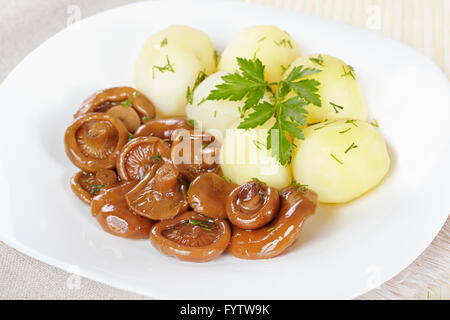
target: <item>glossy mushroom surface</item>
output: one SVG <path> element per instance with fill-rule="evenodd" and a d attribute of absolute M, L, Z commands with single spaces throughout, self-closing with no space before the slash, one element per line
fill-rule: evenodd
<path fill-rule="evenodd" d="M 150 240 L 153 245 L 163 253 L 167 255 L 172 256 L 184 261 L 197 262 L 207 262 L 219 256 L 227 247 L 229 243 L 231 233 L 229 223 L 224 219 L 214 219 L 206 217 L 192 211 L 188 211 L 172 219 L 159 222 L 152 227 L 150 234 Z"/>
<path fill-rule="evenodd" d="M 81 171 L 77 173 L 72 177 L 70 182 L 72 191 L 76 194 L 78 198 L 88 205 L 90 205 L 93 198 L 96 195 L 105 187 L 112 186 L 118 182 L 116 174 L 114 170 L 106 169 L 102 169 L 96 173 L 92 173 L 86 172 Z"/>
<path fill-rule="evenodd" d="M 206 133 L 195 131 L 191 131 L 181 130 L 173 143 L 171 155 L 172 162 L 182 175 L 190 181 L 194 180 L 198 176 L 205 173 L 220 173 L 220 168 L 218 162 L 218 158 L 220 149 L 220 145 L 214 137 Z"/>
<path fill-rule="evenodd" d="M 129 131 L 133 132 L 138 128 L 141 123 L 144 123 L 154 118 L 156 113 L 152 102 L 144 95 L 135 89 L 130 87 L 116 87 L 98 91 L 85 100 L 80 108 L 74 116 L 75 118 L 88 113 L 95 113 L 99 112 L 104 113 L 108 113 L 123 121 Z"/>
<path fill-rule="evenodd" d="M 116 164 L 118 173 L 122 180 L 141 180 L 154 166 L 165 162 L 170 161 L 170 148 L 168 144 L 159 138 L 155 137 L 140 137 L 131 140 L 123 147 L 117 160 L 117 164 Z"/>
<path fill-rule="evenodd" d="M 192 130 L 192 127 L 190 126 L 185 118 L 177 117 L 178 118 L 159 119 L 151 120 L 142 125 L 138 128 L 134 134 L 135 137 L 139 137 L 143 136 L 147 137 L 150 136 L 157 137 L 171 144 L 174 139 L 176 131 L 181 129 L 186 130 Z"/>
<path fill-rule="evenodd" d="M 154 220 L 162 220 L 171 218 L 188 209 L 187 194 L 187 186 L 182 177 L 173 165 L 169 163 L 165 163 L 158 167 L 154 166 L 147 174 L 131 191 L 127 193 L 125 197 L 130 207 L 137 213 L 147 218 Z"/>
<path fill-rule="evenodd" d="M 274 188 L 268 186 L 260 182 L 252 181 L 244 184 L 234 189 L 226 200 L 226 212 L 229 219 L 232 224 L 241 228 L 252 230 L 260 228 L 270 222 L 278 212 L 280 203 L 278 191 Z"/>
<path fill-rule="evenodd" d="M 128 138 L 128 132 L 122 122 L 116 118 L 106 114 L 100 113 L 86 114 L 78 118 L 67 128 L 64 140 L 66 153 L 74 165 L 87 172 L 95 172 L 101 169 L 111 169 L 115 167 L 117 157 Z"/>
<path fill-rule="evenodd" d="M 197 177 L 190 185 L 188 195 L 188 201 L 193 210 L 203 215 L 213 218 L 227 218 L 226 207 L 227 198 L 230 194 L 237 186 L 235 183 L 229 182 L 222 177 L 214 173 L 206 173 Z"/>
<path fill-rule="evenodd" d="M 137 182 L 131 181 L 127 181 L 113 187 L 105 189 L 98 195 L 93 198 L 91 206 L 92 214 L 97 220 L 105 231 L 114 235 L 121 237 L 135 239 L 145 239 L 149 237 L 150 230 L 154 223 L 154 222 L 134 213 L 129 207 L 125 199 L 125 194 L 131 190 L 135 186 Z"/>
<path fill-rule="evenodd" d="M 280 194 L 281 203 L 279 215 L 269 224 L 257 230 L 245 230 L 238 227 L 233 227 L 231 242 L 228 249 L 231 254 L 239 258 L 252 260 L 259 259 L 266 259 L 274 257 L 280 254 L 287 248 L 294 243 L 302 229 L 303 222 L 316 211 L 317 203 L 317 194 L 311 190 L 299 191 L 297 187 L 289 187 L 282 190 Z"/>

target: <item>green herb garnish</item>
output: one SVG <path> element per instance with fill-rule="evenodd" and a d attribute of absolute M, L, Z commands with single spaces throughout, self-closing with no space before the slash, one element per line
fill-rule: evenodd
<path fill-rule="evenodd" d="M 282 40 L 278 42 L 274 40 L 274 42 L 277 46 L 281 47 L 282 46 L 287 48 L 289 46 L 292 50 L 293 46 L 290 40 L 288 39 L 282 39 Z"/>
<path fill-rule="evenodd" d="M 196 124 L 195 120 L 190 120 L 186 123 L 188 123 L 188 125 L 195 129 L 196 128 Z"/>
<path fill-rule="evenodd" d="M 151 118 L 148 116 L 145 117 L 141 120 L 145 121 L 149 121 Z"/>
<path fill-rule="evenodd" d="M 356 79 L 356 77 L 355 76 L 353 67 L 349 66 L 347 67 L 350 69 L 346 70 L 345 64 L 344 66 L 342 66 L 343 71 L 344 73 L 340 76 L 342 77 L 351 76 L 355 81 Z"/>
<path fill-rule="evenodd" d="M 257 140 L 254 140 L 252 141 L 255 146 L 256 146 L 258 150 L 262 150 L 262 147 L 265 147 L 265 144 Z"/>
<path fill-rule="evenodd" d="M 214 50 L 214 58 L 216 69 L 218 66 L 219 61 L 218 57 L 218 54 L 217 50 Z"/>
<path fill-rule="evenodd" d="M 133 101 L 131 100 L 133 99 L 128 99 L 126 100 L 121 102 L 121 106 L 122 105 L 126 107 L 130 107 L 131 106 Z"/>
<path fill-rule="evenodd" d="M 316 58 L 309 58 L 310 61 L 318 65 L 323 66 L 324 60 L 322 56 L 323 55 L 318 55 L 318 57 Z"/>
<path fill-rule="evenodd" d="M 160 44 L 160 48 L 162 48 L 168 45 L 168 40 L 166 36 L 161 42 Z"/>
<path fill-rule="evenodd" d="M 134 135 L 133 134 L 129 132 L 128 135 L 128 141 L 127 139 L 128 142 L 132 140 L 133 138 L 134 140 Z"/>
<path fill-rule="evenodd" d="M 371 125 L 375 127 L 379 127 L 379 124 L 377 120 L 372 120 L 374 121 L 370 122 Z"/>
<path fill-rule="evenodd" d="M 205 224 L 200 221 L 193 219 L 189 219 L 189 224 L 196 226 L 198 226 L 203 230 L 207 231 L 211 231 L 210 227 L 209 226 Z"/>
<path fill-rule="evenodd" d="M 287 66 L 281 65 L 280 68 L 281 66 L 282 73 L 283 75 L 286 71 L 286 70 L 290 68 L 291 64 L 290 64 Z"/>
<path fill-rule="evenodd" d="M 287 134 L 298 139 L 304 139 L 303 132 L 300 127 L 305 125 L 307 111 L 304 107 L 311 103 L 319 107 L 322 105 L 318 91 L 319 81 L 312 79 L 303 79 L 307 76 L 321 72 L 317 69 L 300 66 L 294 67 L 286 77 L 279 82 L 269 83 L 264 78 L 265 67 L 259 59 L 252 60 L 243 58 L 236 58 L 241 72 L 226 75 L 222 77 L 224 83 L 217 85 L 207 98 L 209 100 L 221 100 L 240 101 L 245 99 L 244 105 L 241 110 L 243 115 L 249 110 L 253 111 L 239 124 L 238 128 L 243 129 L 255 128 L 264 124 L 274 117 L 276 121 L 268 133 L 266 146 L 267 150 L 272 150 L 272 154 L 283 166 L 291 162 L 292 154 L 294 147 Z M 273 99 L 269 102 L 261 102 L 267 90 L 271 94 Z M 292 91 L 294 96 L 287 98 Z"/>
<path fill-rule="evenodd" d="M 262 184 L 266 185 L 268 184 L 264 182 L 257 178 L 251 178 L 251 181 L 257 182 Z"/>
<path fill-rule="evenodd" d="M 175 72 L 173 66 L 170 61 L 168 55 L 166 55 L 166 61 L 167 61 L 166 65 L 162 66 L 160 66 L 154 65 L 152 69 L 152 78 L 155 79 L 155 69 L 163 73 L 166 71 L 171 72 Z"/>
<path fill-rule="evenodd" d="M 258 40 L 258 44 L 259 43 L 265 40 L 266 38 L 267 40 L 267 36 L 265 36 L 261 38 Z"/>
<path fill-rule="evenodd" d="M 222 176 L 222 178 L 226 181 L 231 183 L 232 182 L 231 179 L 225 176 Z"/>
<path fill-rule="evenodd" d="M 270 232 L 276 228 L 274 225 L 273 227 L 272 227 L 268 229 L 267 228 L 267 232 Z"/>
<path fill-rule="evenodd" d="M 345 152 L 344 151 L 345 154 L 352 149 L 359 147 L 354 143 L 353 142 Z"/>
<path fill-rule="evenodd" d="M 192 89 L 188 85 L 186 95 L 187 102 L 188 104 L 192 104 L 193 100 L 193 94 L 195 90 L 201 82 L 205 80 L 206 76 L 206 75 L 205 71 L 200 71 L 198 75 L 197 76 L 196 80 Z"/>
<path fill-rule="evenodd" d="M 93 184 L 92 186 L 91 184 L 92 191 L 91 189 L 91 194 L 95 195 L 95 194 L 99 193 L 101 189 L 105 187 L 105 185 L 97 184 Z"/>
<path fill-rule="evenodd" d="M 341 134 L 344 134 L 352 129 L 351 127 L 343 131 L 338 132 Z"/>
<path fill-rule="evenodd" d="M 358 120 L 348 120 L 344 123 L 348 123 L 354 125 L 355 127 L 359 127 L 358 126 L 355 122 Z"/>
<path fill-rule="evenodd" d="M 343 162 L 338 159 L 335 155 L 331 154 L 329 155 L 336 160 L 336 161 L 342 165 L 343 165 Z"/>
<path fill-rule="evenodd" d="M 299 183 L 295 181 L 296 180 L 292 178 L 291 181 L 291 186 L 297 187 L 298 189 L 296 190 L 301 191 L 306 191 L 308 189 L 308 185 L 304 185 Z"/>
<path fill-rule="evenodd" d="M 332 102 L 330 102 L 330 105 L 335 109 L 333 110 L 337 113 L 335 114 L 339 113 L 339 109 L 342 110 L 345 108 Z"/>
<path fill-rule="evenodd" d="M 162 157 L 160 154 L 158 154 L 156 155 L 151 157 L 150 160 L 154 162 L 158 162 L 157 163 L 161 161 Z"/>

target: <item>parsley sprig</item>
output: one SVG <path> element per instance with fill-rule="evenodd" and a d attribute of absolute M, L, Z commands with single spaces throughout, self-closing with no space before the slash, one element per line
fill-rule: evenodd
<path fill-rule="evenodd" d="M 264 77 L 265 66 L 258 58 L 253 59 L 237 58 L 240 73 L 229 74 L 222 77 L 224 83 L 217 85 L 207 98 L 209 100 L 223 100 L 240 101 L 245 99 L 242 109 L 244 115 L 248 110 L 252 110 L 237 127 L 241 129 L 249 129 L 264 125 L 270 119 L 275 118 L 275 122 L 268 133 L 266 146 L 268 150 L 272 150 L 272 154 L 283 166 L 291 162 L 294 146 L 288 135 L 298 139 L 304 139 L 303 131 L 299 127 L 305 125 L 307 112 L 305 108 L 310 103 L 321 108 L 322 104 L 318 91 L 319 81 L 312 79 L 305 79 L 305 77 L 321 72 L 321 70 L 302 66 L 294 67 L 281 82 L 267 82 Z M 270 102 L 262 100 L 267 91 L 273 96 Z"/>

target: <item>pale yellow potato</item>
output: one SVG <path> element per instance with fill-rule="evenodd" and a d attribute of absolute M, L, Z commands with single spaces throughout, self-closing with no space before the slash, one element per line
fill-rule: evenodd
<path fill-rule="evenodd" d="M 246 130 L 242 129 L 236 129 L 240 122 L 239 120 L 231 127 L 234 129 L 228 129 L 223 142 L 220 157 L 223 174 L 237 184 L 242 184 L 255 178 L 264 182 L 269 186 L 281 189 L 291 184 L 291 170 L 289 166 L 283 166 L 272 156 L 271 151 L 266 149 L 266 142 L 268 130 L 274 125 L 274 119 L 269 121 L 263 126 L 258 128 Z"/>
<path fill-rule="evenodd" d="M 304 129 L 305 140 L 295 140 L 297 148 L 294 152 L 292 164 L 293 175 L 296 181 L 305 184 L 318 193 L 320 202 L 327 203 L 344 203 L 352 200 L 378 185 L 388 171 L 390 164 L 390 158 L 383 137 L 374 127 L 366 122 L 357 120 L 337 120 L 314 125 Z"/>
<path fill-rule="evenodd" d="M 220 59 L 218 69 L 221 71 L 234 72 L 239 70 L 236 58 L 239 57 L 250 59 L 256 57 L 260 59 L 266 67 L 265 72 L 266 80 L 270 82 L 277 82 L 281 80 L 285 69 L 296 59 L 302 55 L 296 41 L 287 33 L 272 25 L 262 25 L 247 28 L 241 31 L 231 42 L 224 51 Z"/>
<path fill-rule="evenodd" d="M 305 78 L 314 79 L 320 82 L 318 94 L 321 96 L 322 104 L 321 108 L 311 104 L 306 107 L 309 113 L 306 122 L 310 124 L 327 120 L 345 119 L 349 118 L 363 120 L 367 120 L 367 110 L 363 94 L 356 76 L 356 72 L 352 70 L 350 66 L 340 59 L 322 54 L 320 55 L 314 55 L 303 56 L 294 61 L 291 66 L 286 72 L 286 76 L 296 66 L 312 67 L 323 71 Z M 310 59 L 319 59 L 323 58 L 323 66 Z M 338 105 L 334 108 L 332 104 Z"/>
<path fill-rule="evenodd" d="M 145 48 L 140 54 L 135 66 L 134 80 L 136 88 L 148 97 L 153 103 L 156 109 L 158 116 L 162 117 L 177 116 L 184 116 L 186 111 L 185 107 L 187 103 L 186 93 L 188 87 L 193 87 L 199 74 L 204 71 L 204 67 L 195 54 L 174 49 L 164 48 L 165 49 Z M 159 71 L 158 67 L 163 69 Z"/>
<path fill-rule="evenodd" d="M 143 50 L 149 50 L 150 48 L 159 49 L 166 49 L 164 48 L 179 50 L 195 54 L 204 68 L 206 74 L 213 74 L 216 70 L 216 55 L 214 46 L 207 34 L 201 31 L 191 27 L 183 25 L 172 25 L 154 34 L 149 38 L 144 46 Z"/>

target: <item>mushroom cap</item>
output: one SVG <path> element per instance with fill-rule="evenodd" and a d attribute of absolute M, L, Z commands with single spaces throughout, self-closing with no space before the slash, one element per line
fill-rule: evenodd
<path fill-rule="evenodd" d="M 190 181 L 194 180 L 198 176 L 204 173 L 220 173 L 219 159 L 220 144 L 213 136 L 203 132 L 183 130 L 179 132 L 172 145 L 171 157 L 172 162 L 182 175 Z"/>
<path fill-rule="evenodd" d="M 168 144 L 159 138 L 155 137 L 140 137 L 131 140 L 123 147 L 117 160 L 117 164 L 116 164 L 118 173 L 122 180 L 141 180 L 151 169 L 153 167 L 158 164 L 170 161 L 170 148 Z"/>
<path fill-rule="evenodd" d="M 229 219 L 232 224 L 240 228 L 253 230 L 262 227 L 271 221 L 276 215 L 278 213 L 280 201 L 278 191 L 274 188 L 270 187 L 260 182 L 252 181 L 244 184 L 234 189 L 226 200 L 226 212 Z"/>
<path fill-rule="evenodd" d="M 96 92 L 83 102 L 83 104 L 73 117 L 76 118 L 87 113 L 106 112 L 113 107 L 123 103 L 124 106 L 131 107 L 136 111 L 139 116 L 142 123 L 154 118 L 156 114 L 155 108 L 153 104 L 145 95 L 133 88 L 129 87 L 113 87 L 115 88 L 104 89 Z"/>
<path fill-rule="evenodd" d="M 295 187 L 289 187 L 282 190 L 280 194 L 281 203 L 279 215 L 269 224 L 257 230 L 245 230 L 239 227 L 233 226 L 231 241 L 230 245 L 228 249 L 231 254 L 239 258 L 252 260 L 259 259 L 266 259 L 274 257 L 281 254 L 284 250 L 294 243 L 302 229 L 303 222 L 316 211 L 317 203 L 317 194 L 312 190 L 300 191 Z"/>
<path fill-rule="evenodd" d="M 97 192 L 98 188 L 93 188 L 97 183 L 97 181 L 94 173 L 90 173 L 81 171 L 72 176 L 70 183 L 72 190 L 79 199 L 90 206 L 92 199 Z"/>
<path fill-rule="evenodd" d="M 91 208 L 92 214 L 97 220 L 103 229 L 107 232 L 120 237 L 136 239 L 145 239 L 149 237 L 150 230 L 154 223 L 154 222 L 134 213 L 129 207 L 124 197 L 127 192 L 135 186 L 137 182 L 133 181 L 127 181 L 113 187 L 106 188 L 98 195 L 93 198 Z"/>
<path fill-rule="evenodd" d="M 128 132 L 123 123 L 116 118 L 106 114 L 98 113 L 86 114 L 78 118 L 67 128 L 64 140 L 66 153 L 74 165 L 87 172 L 95 172 L 101 169 L 110 169 L 115 168 L 116 158 L 119 154 L 122 147 L 127 141 L 128 137 Z"/>
<path fill-rule="evenodd" d="M 190 185 L 188 195 L 188 201 L 193 210 L 203 215 L 213 218 L 227 218 L 226 207 L 226 202 L 229 195 L 237 186 L 233 183 L 227 181 L 220 176 L 214 173 L 206 173 L 197 177 Z"/>
<path fill-rule="evenodd" d="M 217 257 L 224 252 L 228 245 L 230 240 L 231 231 L 228 222 L 224 219 L 214 219 L 206 217 L 192 211 L 188 211 L 179 215 L 172 219 L 159 222 L 152 227 L 150 234 L 150 240 L 154 247 L 158 249 L 163 253 L 167 255 L 172 256 L 184 261 L 199 262 L 207 262 Z"/>
<path fill-rule="evenodd" d="M 161 139 L 170 143 L 175 140 L 175 131 L 182 129 L 187 130 L 191 130 L 192 128 L 188 123 L 186 119 L 181 117 L 173 117 L 175 118 L 159 119 L 151 120 L 140 126 L 136 131 L 134 135 L 136 137 L 146 136 L 146 137 L 150 136 L 157 137 Z"/>
<path fill-rule="evenodd" d="M 130 191 L 125 196 L 130 207 L 137 213 L 147 218 L 154 220 L 161 220 L 171 218 L 188 209 L 188 203 L 186 197 L 187 188 L 185 182 L 177 170 L 171 163 L 167 162 L 159 166 L 153 166 L 144 178 Z"/>

